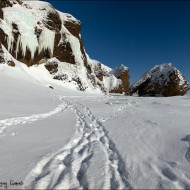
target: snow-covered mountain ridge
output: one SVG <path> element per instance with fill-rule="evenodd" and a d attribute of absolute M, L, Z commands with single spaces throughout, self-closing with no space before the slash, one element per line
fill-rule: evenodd
<path fill-rule="evenodd" d="M 36 65 L 44 65 L 44 72 L 49 71 L 49 78 L 62 81 L 62 83 L 66 83 L 70 86 L 74 86 L 78 89 L 83 91 L 89 89 L 97 91 L 109 92 L 113 91 L 123 92 L 128 88 L 129 78 L 128 72 L 125 72 L 125 78 L 127 78 L 127 84 L 118 76 L 114 76 L 114 74 L 109 72 L 113 70 L 96 61 L 91 59 L 90 58 L 85 51 L 81 35 L 80 36 L 81 22 L 69 14 L 59 12 L 48 3 L 41 1 L 36 1 L 6 0 L 0 2 L 0 36 L 1 64 L 6 62 L 2 60 L 6 58 L 6 54 L 2 49 L 6 49 L 13 57 L 8 63 L 14 66 L 13 58 L 20 62 L 25 64 L 30 67 Z"/>
<path fill-rule="evenodd" d="M 145 73 L 140 80 L 139 80 L 134 84 L 130 87 L 131 93 L 138 93 L 138 95 L 143 96 L 157 96 L 155 95 L 162 96 L 167 96 L 182 95 L 186 94 L 189 89 L 190 89 L 189 84 L 185 79 L 185 78 L 178 69 L 174 67 L 170 62 L 169 64 L 165 64 L 157 65 Z"/>

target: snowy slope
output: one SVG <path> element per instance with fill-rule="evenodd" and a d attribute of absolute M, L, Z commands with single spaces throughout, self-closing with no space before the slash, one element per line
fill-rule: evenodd
<path fill-rule="evenodd" d="M 158 189 L 162 188 L 167 189 L 190 189 L 190 180 L 189 121 L 190 109 L 189 104 L 190 100 L 189 96 L 164 98 L 151 98 L 131 97 L 119 95 L 112 95 L 106 96 L 101 94 L 97 95 L 79 92 L 68 88 L 59 88 L 59 85 L 54 84 L 54 89 L 51 89 L 47 86 L 53 84 L 45 83 L 31 77 L 25 77 L 30 73 L 21 71 L 21 67 L 16 69 L 8 66 L 5 64 L 0 64 L 0 81 L 1 85 L 0 104 L 0 141 L 1 145 L 0 150 L 1 154 L 0 161 L 0 173 L 2 185 L 0 188 L 4 189 L 7 183 L 8 188 L 47 189 L 69 188 L 110 189 L 120 188 L 141 189 Z M 18 183 L 16 187 L 13 181 Z M 27 71 L 27 68 L 22 67 Z"/>

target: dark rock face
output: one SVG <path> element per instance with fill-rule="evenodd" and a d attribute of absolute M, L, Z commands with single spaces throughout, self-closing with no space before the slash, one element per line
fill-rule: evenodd
<path fill-rule="evenodd" d="M 10 60 L 6 62 L 8 63 L 7 64 L 12 67 L 15 67 L 15 65 L 14 61 Z"/>
<path fill-rule="evenodd" d="M 61 35 L 59 34 L 58 33 L 55 37 L 55 44 L 57 44 L 54 49 L 54 57 L 55 57 L 62 62 L 66 62 L 69 63 L 74 64 L 76 63 L 75 59 L 75 55 L 74 57 L 72 50 L 71 45 L 66 39 L 66 37 L 64 33 L 62 38 L 63 40 L 63 42 L 58 45 L 59 42 L 61 38 Z"/>
<path fill-rule="evenodd" d="M 10 59 L 10 60 L 5 58 L 4 55 L 3 48 L 2 50 L 2 46 L 0 43 L 0 64 L 6 64 L 12 67 L 15 67 L 15 62 L 14 61 Z"/>
<path fill-rule="evenodd" d="M 57 72 L 58 70 L 58 63 L 56 62 L 49 62 L 45 64 L 45 68 L 51 73 L 49 74 L 53 74 Z"/>
<path fill-rule="evenodd" d="M 46 21 L 44 21 L 44 25 L 49 29 L 52 30 L 56 30 L 54 31 L 59 32 L 61 29 L 62 22 L 61 21 L 59 15 L 55 9 L 54 12 L 50 12 L 47 17 L 48 17 L 48 20 Z M 52 8 L 53 10 L 53 7 Z"/>
<path fill-rule="evenodd" d="M 7 0 L 1 0 L 0 3 L 0 18 L 3 19 L 3 13 L 2 9 L 6 7 L 11 7 L 12 5 L 11 1 Z"/>
<path fill-rule="evenodd" d="M 166 96 L 164 97 L 171 96 L 185 95 L 189 88 L 189 85 L 182 74 L 171 64 L 164 64 L 162 65 L 156 66 L 152 69 L 146 73 L 144 75 L 141 80 L 137 81 L 134 85 L 132 85 L 129 91 L 129 94 L 137 93 L 140 96 Z"/>
<path fill-rule="evenodd" d="M 95 73 L 97 78 L 101 81 L 103 81 L 103 77 L 107 76 L 108 77 L 109 77 L 109 73 L 102 69 L 102 67 L 101 63 L 98 63 L 96 68 L 95 69 Z"/>
<path fill-rule="evenodd" d="M 120 93 L 127 92 L 129 88 L 130 82 L 129 69 L 123 65 L 119 66 L 118 68 L 116 68 L 111 72 L 116 78 L 121 80 L 121 84 L 116 88 L 112 90 L 111 89 L 111 93 Z"/>
<path fill-rule="evenodd" d="M 81 23 L 80 22 L 76 22 L 71 20 L 69 22 L 68 20 L 64 22 L 64 25 L 72 35 L 78 38 L 79 38 L 79 36 L 81 29 Z M 70 15 L 66 16 L 69 17 L 69 16 Z"/>
<path fill-rule="evenodd" d="M 4 54 L 3 56 L 4 53 L 2 49 L 1 43 L 0 45 L 0 64 L 4 64 L 5 63 Z"/>

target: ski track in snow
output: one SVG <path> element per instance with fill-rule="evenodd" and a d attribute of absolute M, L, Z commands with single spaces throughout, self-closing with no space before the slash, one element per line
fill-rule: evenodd
<path fill-rule="evenodd" d="M 31 123 L 39 120 L 45 119 L 49 117 L 51 117 L 65 110 L 66 108 L 66 107 L 65 103 L 61 103 L 63 104 L 58 105 L 54 110 L 46 113 L 39 114 L 35 114 L 30 116 L 22 117 L 12 118 L 8 119 L 0 120 L 0 135 L 2 135 L 13 127 L 18 125 L 22 125 L 27 123 Z"/>
<path fill-rule="evenodd" d="M 184 138 L 180 140 L 188 142 L 189 146 L 185 154 L 186 161 L 187 160 L 190 164 L 190 135 L 188 135 Z"/>
<path fill-rule="evenodd" d="M 72 189 L 77 189 L 79 188 L 88 189 L 88 181 L 85 175 L 89 165 L 94 152 L 93 147 L 94 143 L 99 143 L 103 150 L 105 154 L 106 159 L 104 175 L 104 184 L 102 188 L 107 189 L 124 189 L 128 188 L 131 189 L 132 187 L 129 182 L 129 175 L 125 169 L 125 164 L 115 145 L 111 140 L 108 135 L 108 133 L 103 125 L 92 113 L 90 109 L 78 103 L 74 105 L 69 102 L 64 102 L 70 110 L 75 113 L 76 117 L 76 128 L 74 137 L 69 141 L 67 145 L 55 153 L 50 154 L 46 156 L 40 161 L 39 161 L 34 169 L 29 173 L 24 182 L 23 189 L 57 189 L 61 188 Z"/>

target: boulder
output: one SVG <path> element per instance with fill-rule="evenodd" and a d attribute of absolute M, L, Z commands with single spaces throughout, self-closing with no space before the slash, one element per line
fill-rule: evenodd
<path fill-rule="evenodd" d="M 127 93 L 132 94 L 136 93 L 140 96 L 162 96 L 166 97 L 171 96 L 179 96 L 179 95 L 183 96 L 189 89 L 189 84 L 185 79 L 185 78 L 178 69 L 176 69 L 170 62 L 169 64 L 165 64 L 157 65 L 153 68 L 144 74 L 143 77 L 130 87 L 130 89 Z"/>

